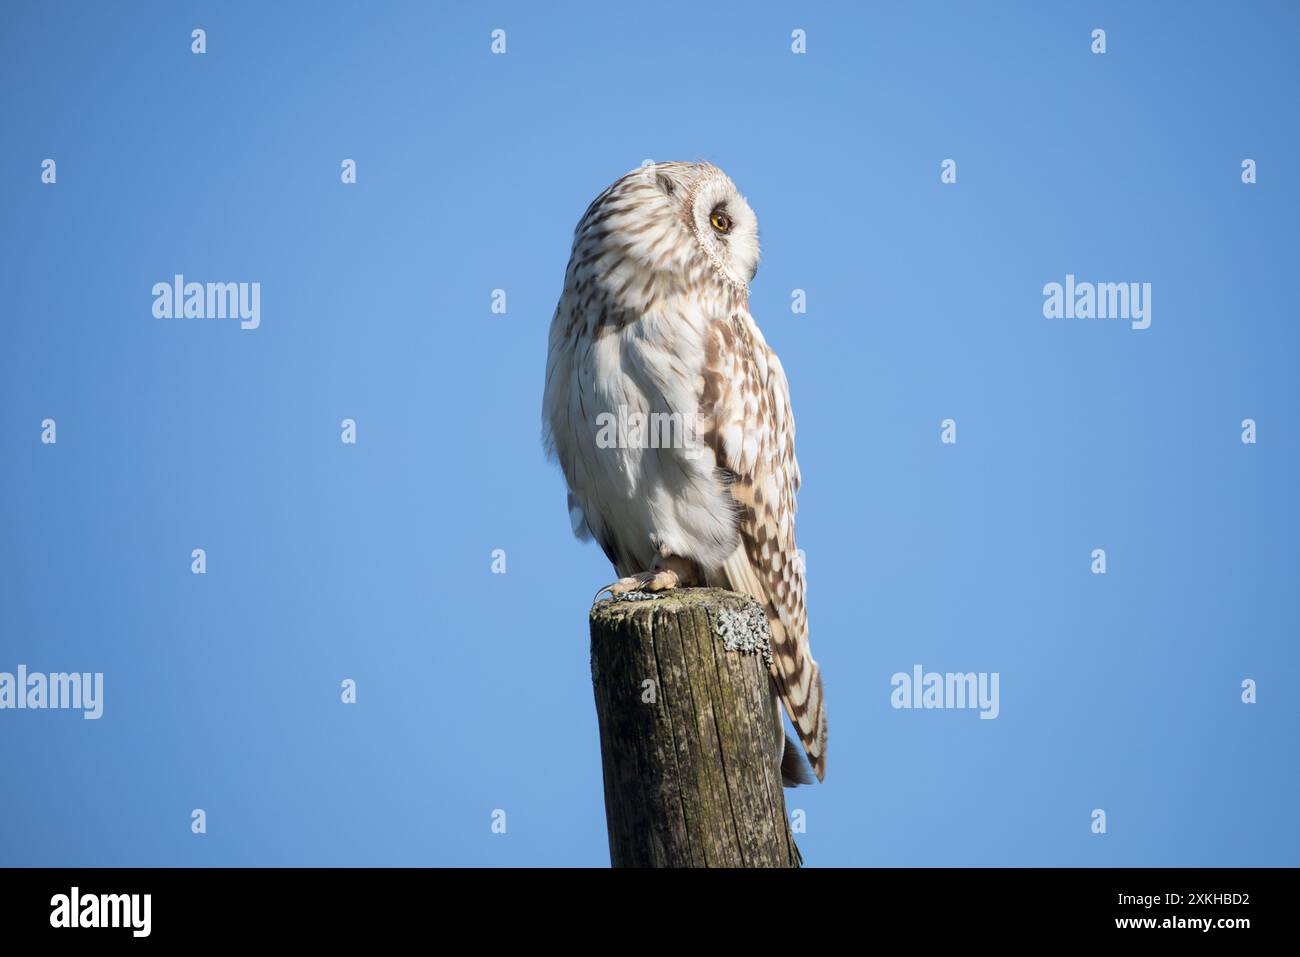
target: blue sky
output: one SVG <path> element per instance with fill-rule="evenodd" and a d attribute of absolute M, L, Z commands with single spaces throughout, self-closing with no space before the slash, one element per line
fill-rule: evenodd
<path fill-rule="evenodd" d="M 600 549 L 570 538 L 562 479 L 540 451 L 540 403 L 547 334 L 577 218 L 606 184 L 644 160 L 709 159 L 731 175 L 757 212 L 765 253 L 750 305 L 790 379 L 804 481 L 797 534 L 807 556 L 812 644 L 825 676 L 831 739 L 827 783 L 786 794 L 808 819 L 799 843 L 809 865 L 1205 865 L 1300 864 L 1297 788 L 1297 330 L 1293 314 L 1298 11 L 1291 5 L 838 4 L 259 4 L 7 5 L 0 14 L 0 223 L 0 464 L 0 670 L 104 672 L 104 715 L 0 710 L 0 864 L 599 865 L 608 861 L 586 627 L 588 597 L 612 576 Z M 192 280 L 261 282 L 261 327 L 153 318 L 151 287 L 179 272 Z M 913 668 L 1000 673 L 1000 716 L 890 708 L 890 677 Z M 1152 325 L 1044 318 L 1042 287 L 1070 274 L 1082 281 L 1152 283 Z M 207 550 L 207 574 L 191 575 L 191 549 Z M 357 681 L 357 704 L 339 702 L 343 677 Z M 341 419 L 357 421 L 357 444 L 339 441 Z M 1106 549 L 1107 574 L 1090 573 L 1092 549 Z M 1258 681 L 1258 704 L 1241 703 L 1243 679 Z M 57 420 L 57 445 L 40 442 L 43 419 Z M 207 811 L 207 834 L 191 834 L 192 809 Z M 1092 29 L 1106 29 L 1107 53 L 1090 53 Z M 806 290 L 807 314 L 791 314 L 791 290 Z M 957 421 L 957 444 L 939 442 L 944 418 Z M 1242 159 L 1257 161 L 1258 183 L 1241 183 Z M 489 52 L 494 28 L 506 30 L 506 55 Z M 357 183 L 339 182 L 344 158 L 357 161 Z M 192 29 L 206 29 L 207 53 L 191 53 Z M 807 54 L 790 52 L 793 29 L 807 31 Z M 1240 441 L 1244 418 L 1257 420 L 1258 443 Z M 1094 808 L 1107 811 L 1107 834 L 1091 833 Z M 489 311 L 496 288 L 507 291 L 507 314 Z M 41 183 L 43 159 L 56 159 L 57 182 Z"/>

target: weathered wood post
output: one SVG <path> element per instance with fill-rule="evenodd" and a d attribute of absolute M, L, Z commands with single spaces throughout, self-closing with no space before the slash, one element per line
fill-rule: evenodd
<path fill-rule="evenodd" d="M 767 623 L 761 609 L 748 598 L 719 589 L 679 589 L 656 596 L 602 601 L 591 609 L 591 666 L 600 731 L 611 864 L 615 866 L 795 867 L 801 862 L 789 828 L 774 738 L 777 716 L 769 687 Z"/>

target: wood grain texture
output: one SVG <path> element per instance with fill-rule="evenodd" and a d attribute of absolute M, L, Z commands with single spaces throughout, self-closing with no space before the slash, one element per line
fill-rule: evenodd
<path fill-rule="evenodd" d="M 789 828 L 773 735 L 778 717 L 762 650 L 728 650 L 718 632 L 754 616 L 751 599 L 719 589 L 682 589 L 644 600 L 600 602 L 591 611 L 591 664 L 600 731 L 611 864 L 616 867 L 795 867 L 801 862 Z"/>

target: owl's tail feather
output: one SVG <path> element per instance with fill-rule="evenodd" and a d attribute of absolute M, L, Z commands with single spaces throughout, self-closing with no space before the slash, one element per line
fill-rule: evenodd
<path fill-rule="evenodd" d="M 782 782 L 785 787 L 793 787 L 812 784 L 813 780 L 801 745 L 788 735 L 784 735 L 785 744 L 781 764 Z"/>
<path fill-rule="evenodd" d="M 826 768 L 827 725 L 820 668 L 811 655 L 805 621 L 802 615 L 787 623 L 778 606 L 769 596 L 768 589 L 757 576 L 742 546 L 725 562 L 719 575 L 714 576 L 720 585 L 754 598 L 765 609 L 771 633 L 772 675 L 777 693 L 799 737 L 813 773 L 818 781 L 824 780 Z"/>
<path fill-rule="evenodd" d="M 802 743 L 804 752 L 818 782 L 824 780 L 826 765 L 827 723 L 823 699 L 822 680 L 818 664 L 811 656 L 805 631 L 789 629 L 782 621 L 774 605 L 769 601 L 767 610 L 772 637 L 773 677 L 780 698 Z"/>
<path fill-rule="evenodd" d="M 823 701 L 823 691 L 820 669 L 815 661 L 805 654 L 800 664 L 811 672 L 804 688 L 799 680 L 798 665 L 792 668 L 788 660 L 778 681 L 783 703 L 802 742 L 805 754 L 815 776 L 819 782 L 824 780 L 826 768 L 827 721 Z M 779 668 L 782 662 L 781 647 L 778 643 L 773 651 Z"/>

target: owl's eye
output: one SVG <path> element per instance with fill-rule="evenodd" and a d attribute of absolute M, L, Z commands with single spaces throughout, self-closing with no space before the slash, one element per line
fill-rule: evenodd
<path fill-rule="evenodd" d="M 720 209 L 715 209 L 710 216 L 710 222 L 713 229 L 719 233 L 724 234 L 729 233 L 732 227 L 732 222 L 727 214 Z"/>

